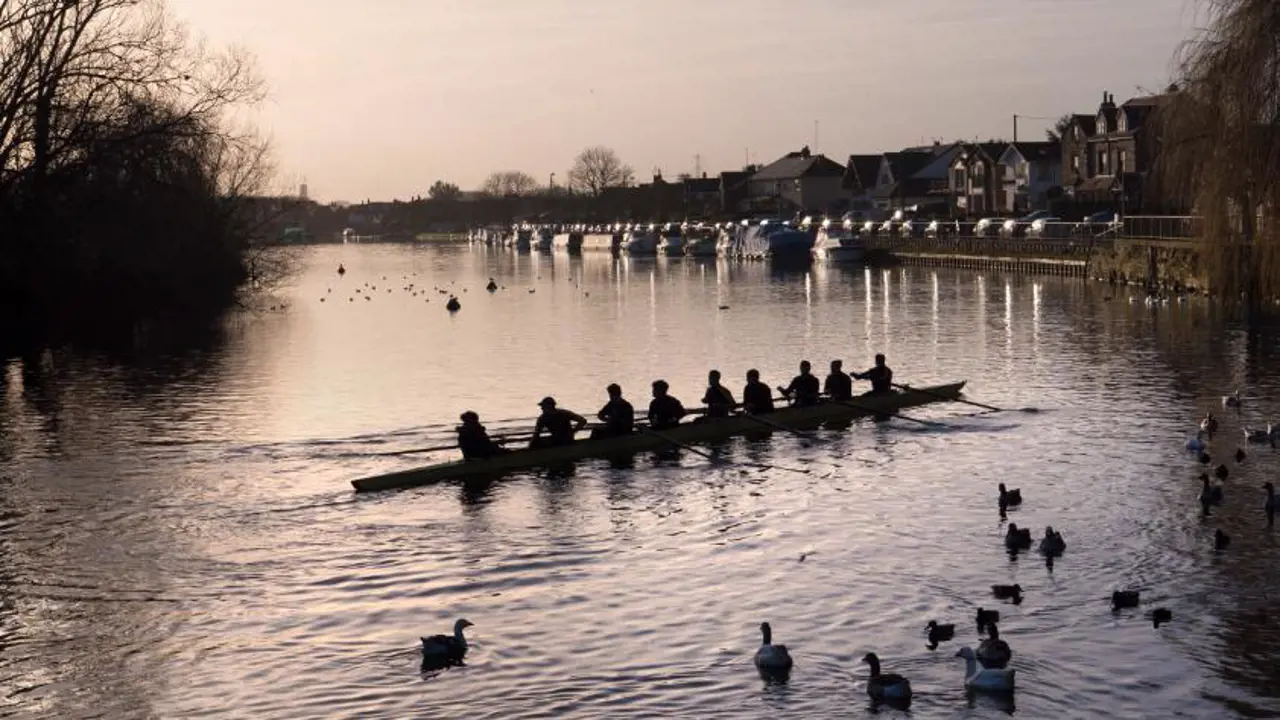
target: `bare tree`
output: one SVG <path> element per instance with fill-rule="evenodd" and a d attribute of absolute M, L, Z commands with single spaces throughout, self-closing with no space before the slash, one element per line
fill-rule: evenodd
<path fill-rule="evenodd" d="M 437 180 L 428 190 L 428 197 L 433 200 L 446 201 L 457 200 L 461 194 L 460 188 L 455 184 Z"/>
<path fill-rule="evenodd" d="M 530 175 L 520 171 L 503 171 L 491 173 L 481 186 L 481 192 L 494 197 L 521 197 L 533 194 L 538 189 L 538 182 Z"/>
<path fill-rule="evenodd" d="M 1070 114 L 1065 114 L 1057 120 L 1052 128 L 1049 128 L 1045 130 L 1046 138 L 1049 142 L 1060 142 L 1070 128 L 1074 117 Z"/>
<path fill-rule="evenodd" d="M 1213 288 L 1230 296 L 1245 295 L 1252 310 L 1260 309 L 1265 298 L 1280 296 L 1280 43 L 1280 5 L 1272 0 L 1203 0 L 1208 26 L 1183 48 L 1178 79 L 1160 114 L 1157 177 L 1162 193 L 1195 206 L 1202 219 L 1201 259 Z"/>
<path fill-rule="evenodd" d="M 622 162 L 614 150 L 603 146 L 596 146 L 585 149 L 577 156 L 569 173 L 569 185 L 573 190 L 598 197 L 606 188 L 626 185 L 634 181 L 634 173 L 631 167 Z"/>

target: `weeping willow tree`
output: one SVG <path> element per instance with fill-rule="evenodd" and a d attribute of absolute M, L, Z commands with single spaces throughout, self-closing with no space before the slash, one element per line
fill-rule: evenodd
<path fill-rule="evenodd" d="M 1266 298 L 1280 297 L 1280 3 L 1275 0 L 1202 0 L 1205 28 L 1185 44 L 1178 58 L 1177 89 L 1160 113 L 1160 159 L 1157 179 L 1169 195 L 1179 197 L 1202 218 L 1202 265 L 1212 287 L 1224 296 L 1244 298 L 1250 310 L 1258 310 Z"/>

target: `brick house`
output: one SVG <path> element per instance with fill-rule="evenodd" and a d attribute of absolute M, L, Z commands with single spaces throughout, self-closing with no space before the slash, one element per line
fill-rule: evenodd
<path fill-rule="evenodd" d="M 1005 189 L 999 163 L 1009 143 L 993 141 L 985 143 L 964 144 L 951 161 L 949 177 L 949 191 L 953 215 L 979 217 L 998 213 L 1009 204 L 1005 199 Z"/>
<path fill-rule="evenodd" d="M 1157 212 L 1167 204 L 1155 193 L 1155 183 L 1147 183 L 1156 159 L 1158 139 L 1153 118 L 1171 97 L 1167 94 L 1132 98 L 1120 106 L 1115 103 L 1114 95 L 1104 92 L 1102 101 L 1091 123 L 1076 115 L 1069 130 L 1070 140 L 1063 143 L 1064 190 L 1079 204 L 1109 206 L 1120 212 Z"/>
<path fill-rule="evenodd" d="M 756 210 L 768 206 L 777 211 L 799 210 L 820 213 L 842 211 L 848 204 L 850 193 L 841 185 L 846 167 L 820 154 L 812 154 L 806 145 L 802 150 L 790 153 L 764 167 L 750 177 L 747 184 L 748 199 Z"/>

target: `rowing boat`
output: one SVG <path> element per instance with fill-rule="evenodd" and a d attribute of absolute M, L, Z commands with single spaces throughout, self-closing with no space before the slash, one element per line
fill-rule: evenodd
<path fill-rule="evenodd" d="M 567 445 L 535 449 L 520 449 L 491 458 L 443 463 L 354 480 L 352 484 L 357 492 L 383 491 L 478 477 L 492 477 L 515 471 L 556 465 L 587 458 L 611 458 L 667 448 L 675 442 L 686 444 L 714 441 L 762 432 L 761 423 L 748 416 L 732 416 L 727 418 L 682 424 L 662 431 L 661 436 L 642 432 L 624 436 L 600 439 L 581 439 Z M 768 416 L 770 423 L 788 428 L 802 429 L 874 415 L 889 415 L 903 409 L 958 399 L 965 382 L 960 382 L 882 395 L 855 397 L 850 403 L 828 402 L 816 406 L 781 408 Z"/>

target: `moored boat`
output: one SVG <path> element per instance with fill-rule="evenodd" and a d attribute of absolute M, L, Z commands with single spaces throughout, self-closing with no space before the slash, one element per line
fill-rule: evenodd
<path fill-rule="evenodd" d="M 621 250 L 631 256 L 644 255 L 656 255 L 658 247 L 658 238 L 651 226 L 637 223 L 632 225 L 624 235 L 621 244 Z"/>
<path fill-rule="evenodd" d="M 679 224 L 673 223 L 668 223 L 662 227 L 659 233 L 660 237 L 658 248 L 658 253 L 668 256 L 676 256 L 684 254 L 685 244 L 685 236 L 682 228 Z"/>
<path fill-rule="evenodd" d="M 470 478 L 499 476 L 511 472 L 590 458 L 611 458 L 672 447 L 676 443 L 687 444 L 720 440 L 767 431 L 768 425 L 799 429 L 816 427 L 826 423 L 850 421 L 857 418 L 897 412 L 902 409 L 958 399 L 965 382 L 956 383 L 875 396 L 858 396 L 849 402 L 828 402 L 815 406 L 782 408 L 769 415 L 767 424 L 745 415 L 685 424 L 661 431 L 661 435 L 642 431 L 629 435 L 603 439 L 582 439 L 567 445 L 535 449 L 521 449 L 487 459 L 450 462 L 353 480 L 352 485 L 358 493 L 405 488 Z"/>
<path fill-rule="evenodd" d="M 826 218 L 821 224 L 811 252 L 814 260 L 832 263 L 846 263 L 860 262 L 864 257 L 865 245 L 857 233 L 853 221 L 849 220 L 837 224 Z"/>
<path fill-rule="evenodd" d="M 719 226 L 704 226 L 700 224 L 690 229 L 686 234 L 685 251 L 686 256 L 703 257 L 713 257 L 717 255 L 717 248 L 719 236 Z"/>
<path fill-rule="evenodd" d="M 554 229 L 549 226 L 541 226 L 534 231 L 531 243 L 531 248 L 543 252 L 548 252 L 552 249 L 555 235 Z"/>
<path fill-rule="evenodd" d="M 758 225 L 748 228 L 742 238 L 743 256 L 750 259 L 791 258 L 808 257 L 814 241 L 813 236 L 807 232 L 792 227 L 786 223 L 763 221 Z"/>
<path fill-rule="evenodd" d="M 615 254 L 620 253 L 622 238 L 620 226 L 606 226 L 593 228 L 583 236 L 582 250 L 587 251 L 608 251 Z"/>
<path fill-rule="evenodd" d="M 583 247 L 584 237 L 584 232 L 582 226 L 562 227 L 561 231 L 555 235 L 553 242 L 554 249 L 575 253 L 581 251 Z"/>

